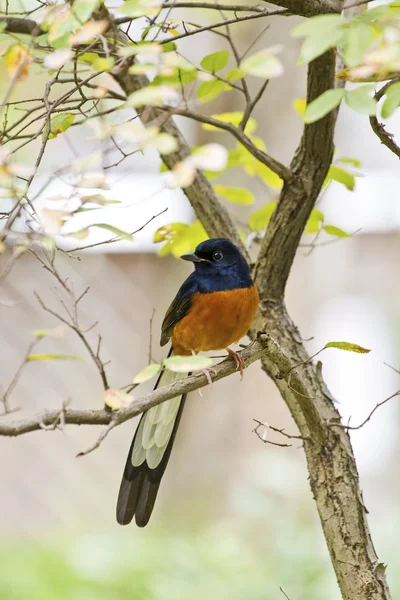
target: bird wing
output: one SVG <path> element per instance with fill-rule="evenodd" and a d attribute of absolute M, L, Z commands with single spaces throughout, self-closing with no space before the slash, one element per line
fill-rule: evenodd
<path fill-rule="evenodd" d="M 182 285 L 173 301 L 167 311 L 162 324 L 161 333 L 160 345 L 163 346 L 168 342 L 171 337 L 174 326 L 187 315 L 191 307 L 192 299 L 193 294 L 198 291 L 198 285 L 195 273 L 192 273 Z"/>

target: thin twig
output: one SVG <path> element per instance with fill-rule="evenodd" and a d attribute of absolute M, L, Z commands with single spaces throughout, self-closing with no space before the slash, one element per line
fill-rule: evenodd
<path fill-rule="evenodd" d="M 400 390 L 399 390 L 384 400 L 380 402 L 378 402 L 371 412 L 367 416 L 362 423 L 357 426 L 345 425 L 341 423 L 331 422 L 329 425 L 332 427 L 339 427 L 346 430 L 357 430 L 362 428 L 368 422 L 369 422 L 374 413 L 382 406 L 384 405 L 392 399 L 400 395 Z"/>

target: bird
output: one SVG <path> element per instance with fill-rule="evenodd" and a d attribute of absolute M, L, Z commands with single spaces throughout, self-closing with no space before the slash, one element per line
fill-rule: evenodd
<path fill-rule="evenodd" d="M 236 245 L 226 238 L 214 238 L 201 242 L 196 248 L 194 253 L 181 256 L 184 260 L 193 262 L 194 270 L 181 286 L 165 315 L 162 325 L 160 345 L 164 346 L 171 340 L 170 355 L 189 355 L 204 351 L 226 350 L 242 374 L 244 366 L 243 359 L 229 347 L 245 336 L 250 328 L 258 309 L 259 297 L 256 285 L 253 281 L 248 263 Z M 116 514 L 117 522 L 122 525 L 130 524 L 134 515 L 137 526 L 146 527 L 152 513 L 162 477 L 168 463 L 186 399 L 184 394 L 153 407 L 143 413 L 129 450 L 118 496 Z M 171 383 L 188 374 L 162 370 L 154 388 Z"/>

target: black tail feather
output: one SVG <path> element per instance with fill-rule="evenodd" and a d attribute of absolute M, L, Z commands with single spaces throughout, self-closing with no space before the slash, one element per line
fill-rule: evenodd
<path fill-rule="evenodd" d="M 167 466 L 187 395 L 182 396 L 171 436 L 161 461 L 155 469 L 151 469 L 145 460 L 140 466 L 132 466 L 132 454 L 139 425 L 130 447 L 121 483 L 117 502 L 116 513 L 117 522 L 121 525 L 126 525 L 130 523 L 135 515 L 136 524 L 140 527 L 144 527 L 148 522 L 153 510 L 161 480 Z M 161 377 L 158 378 L 155 388 L 159 385 Z M 144 418 L 146 413 L 143 413 L 142 418 Z"/>

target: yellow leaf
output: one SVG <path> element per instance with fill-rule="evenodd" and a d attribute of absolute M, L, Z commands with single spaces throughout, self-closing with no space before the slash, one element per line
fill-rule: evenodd
<path fill-rule="evenodd" d="M 307 104 L 306 98 L 298 98 L 293 101 L 293 107 L 296 113 L 302 117 L 304 114 L 306 108 L 306 104 Z"/>
<path fill-rule="evenodd" d="M 17 44 L 10 47 L 7 51 L 5 55 L 5 61 L 8 74 L 12 77 L 16 77 L 17 80 L 20 81 L 26 78 L 29 72 L 29 66 L 32 60 L 32 57 L 29 52 L 22 44 Z"/>

